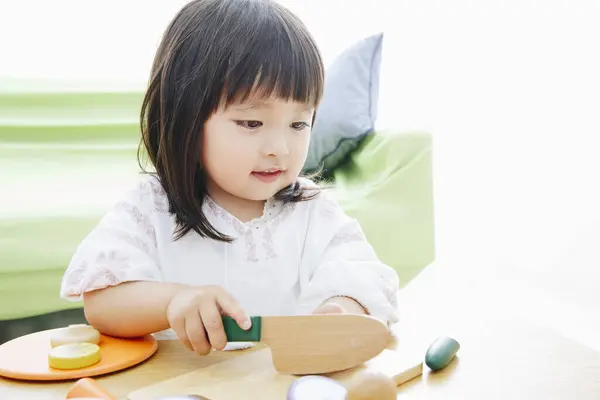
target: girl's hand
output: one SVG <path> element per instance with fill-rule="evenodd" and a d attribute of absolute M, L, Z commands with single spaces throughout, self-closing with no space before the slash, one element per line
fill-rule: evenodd
<path fill-rule="evenodd" d="M 167 310 L 167 318 L 170 325 L 184 345 L 191 350 L 201 355 L 208 355 L 212 349 L 222 350 L 228 344 L 222 322 L 222 314 L 228 315 L 233 318 L 242 329 L 249 329 L 251 325 L 250 318 L 234 298 L 222 288 L 217 286 L 206 286 L 194 288 L 185 288 L 175 294 L 169 303 Z"/>
<path fill-rule="evenodd" d="M 313 314 L 344 314 L 348 312 L 340 305 L 335 303 L 334 303 L 325 303 L 323 304 L 313 311 Z"/>
<path fill-rule="evenodd" d="M 313 314 L 343 314 L 347 313 L 360 314 L 367 314 L 366 310 L 362 306 L 362 305 L 353 299 L 348 297 L 339 296 L 331 298 L 326 301 L 316 309 L 313 312 Z"/>

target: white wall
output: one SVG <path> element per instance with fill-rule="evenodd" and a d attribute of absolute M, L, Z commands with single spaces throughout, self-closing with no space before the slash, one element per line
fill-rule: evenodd
<path fill-rule="evenodd" d="M 74 80 L 87 80 L 94 79 L 127 84 L 133 82 L 144 86 L 154 52 L 162 33 L 173 16 L 188 0 L 32 0 L 28 1 L 12 0 L 1 0 L 0 5 L 0 76 L 11 76 Z M 381 29 L 381 20 L 386 2 L 379 0 L 370 1 L 368 6 L 363 0 L 348 1 L 336 0 L 280 0 L 304 20 L 318 40 L 327 63 L 348 44 L 364 35 Z"/>
<path fill-rule="evenodd" d="M 600 71 L 600 2 L 596 1 L 401 1 L 391 23 L 386 47 L 389 52 L 384 69 L 380 126 L 392 125 L 404 129 L 426 129 L 435 135 L 436 197 L 440 254 L 479 254 L 482 262 L 495 256 L 511 262 L 528 264 L 533 268 L 549 269 L 558 264 L 571 269 L 565 276 L 583 276 L 583 270 L 600 263 Z M 570 265 L 565 263 L 570 257 L 580 260 Z"/>

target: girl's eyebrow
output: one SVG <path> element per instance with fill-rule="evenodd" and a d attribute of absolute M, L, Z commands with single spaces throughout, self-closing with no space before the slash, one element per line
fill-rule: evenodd
<path fill-rule="evenodd" d="M 249 103 L 243 103 L 233 104 L 231 107 L 238 111 L 245 111 L 265 109 L 269 109 L 273 107 L 273 104 L 269 102 L 251 102 L 253 103 L 247 102 Z M 297 111 L 301 112 L 305 112 L 309 113 L 313 111 L 313 107 L 310 105 L 300 105 L 300 103 L 297 107 Z"/>
<path fill-rule="evenodd" d="M 231 107 L 239 111 L 247 111 L 255 109 L 259 109 L 270 108 L 270 105 L 266 103 L 262 102 L 257 102 L 259 103 L 245 103 L 235 104 Z"/>

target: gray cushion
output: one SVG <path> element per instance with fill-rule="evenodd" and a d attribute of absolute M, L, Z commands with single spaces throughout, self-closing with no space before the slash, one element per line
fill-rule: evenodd
<path fill-rule="evenodd" d="M 343 162 L 353 150 L 357 148 L 365 137 L 373 132 L 377 113 L 381 57 L 381 52 L 383 33 L 379 33 L 365 38 L 354 44 L 337 57 L 327 70 L 325 76 L 324 98 L 317 112 L 307 159 L 304 168 L 305 174 L 321 170 L 325 176 L 331 174 L 333 170 Z"/>

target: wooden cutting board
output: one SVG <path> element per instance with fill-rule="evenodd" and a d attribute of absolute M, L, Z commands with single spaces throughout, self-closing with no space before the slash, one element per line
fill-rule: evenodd
<path fill-rule="evenodd" d="M 216 364 L 134 391 L 128 396 L 128 400 L 153 400 L 163 396 L 171 396 L 191 394 L 201 395 L 213 400 L 237 400 L 247 398 L 251 393 L 253 398 L 268 400 L 273 399 L 285 399 L 289 387 L 299 376 L 278 373 L 273 365 L 269 348 L 259 345 L 256 349 L 244 350 L 239 356 L 234 359 Z M 390 377 L 399 385 L 422 374 L 425 349 L 413 349 L 400 352 L 386 349 L 378 355 L 364 364 L 349 370 L 325 375 L 345 384 L 365 371 L 370 370 L 381 372 Z"/>

